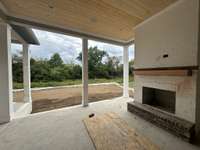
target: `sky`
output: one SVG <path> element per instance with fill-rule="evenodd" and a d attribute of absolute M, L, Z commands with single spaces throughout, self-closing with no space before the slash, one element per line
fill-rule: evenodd
<path fill-rule="evenodd" d="M 65 63 L 71 63 L 73 62 L 78 63 L 76 59 L 76 58 L 81 51 L 81 39 L 76 37 L 68 36 L 61 34 L 44 31 L 33 29 L 33 30 L 37 37 L 40 43 L 40 45 L 39 46 L 33 45 L 30 46 L 31 56 L 32 57 L 36 59 L 43 59 L 47 58 L 48 59 L 55 53 L 59 53 Z M 117 56 L 122 58 L 123 52 L 123 47 L 118 46 L 110 44 L 100 42 L 89 40 L 88 45 L 90 47 L 92 47 L 97 46 L 99 49 L 104 50 L 111 56 Z M 13 54 L 17 54 L 21 52 L 23 47 L 19 44 L 12 44 L 11 46 L 12 52 Z M 134 45 L 133 45 L 129 47 L 129 60 L 133 59 L 134 57 Z"/>

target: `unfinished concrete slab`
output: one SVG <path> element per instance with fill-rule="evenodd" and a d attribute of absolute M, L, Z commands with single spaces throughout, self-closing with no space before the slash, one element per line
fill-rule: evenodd
<path fill-rule="evenodd" d="M 127 102 L 132 101 L 132 99 L 117 98 L 111 100 L 103 101 L 92 103 L 87 107 L 83 107 L 80 105 L 52 111 L 34 114 L 32 114 L 24 118 L 16 119 L 9 123 L 0 126 L 0 149 L 5 150 L 37 150 L 35 149 L 44 150 L 94 150 L 94 147 L 90 138 L 86 130 L 82 121 L 83 119 L 88 117 L 89 114 L 93 113 L 98 114 L 102 114 L 108 112 L 114 112 L 118 114 L 121 118 L 127 122 L 130 127 L 134 128 L 138 132 L 148 138 L 154 143 L 158 145 L 162 150 L 198 150 L 200 149 L 197 145 L 193 145 L 183 141 L 167 132 L 140 118 L 131 113 L 127 112 Z"/>

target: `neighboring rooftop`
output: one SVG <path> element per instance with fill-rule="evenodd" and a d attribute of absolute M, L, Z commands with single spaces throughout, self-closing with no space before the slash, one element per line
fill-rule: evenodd
<path fill-rule="evenodd" d="M 12 29 L 25 41 L 29 44 L 38 45 L 40 44 L 35 34 L 32 29 L 26 27 L 20 26 L 15 25 L 11 24 Z M 19 42 L 16 38 L 14 42 L 18 43 Z"/>

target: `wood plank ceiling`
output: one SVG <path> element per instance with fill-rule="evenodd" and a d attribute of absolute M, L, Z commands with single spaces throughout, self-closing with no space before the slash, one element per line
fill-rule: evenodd
<path fill-rule="evenodd" d="M 111 39 L 126 42 L 134 38 L 134 27 L 149 17 L 163 9 L 177 0 L 1 0 L 3 4 L 7 9 L 10 16 L 12 16 L 28 20 L 55 26 L 82 32 L 92 34 L 97 36 Z"/>

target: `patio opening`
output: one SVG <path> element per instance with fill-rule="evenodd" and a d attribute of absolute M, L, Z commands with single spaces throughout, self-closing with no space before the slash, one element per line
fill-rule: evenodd
<path fill-rule="evenodd" d="M 39 47 L 31 44 L 29 48 L 30 52 L 31 94 L 32 106 L 32 113 L 34 113 L 56 109 L 80 104 L 87 105 L 88 102 L 93 102 L 110 99 L 123 96 L 124 94 L 124 78 L 131 82 L 127 86 L 130 94 L 127 96 L 133 97 L 133 61 L 134 47 L 127 47 L 127 54 L 126 61 L 128 62 L 126 70 L 128 75 L 124 75 L 124 47 L 90 40 L 86 40 L 85 46 L 83 46 L 84 41 L 80 38 L 65 35 L 41 30 L 33 29 L 33 31 L 36 35 L 40 43 Z M 14 102 L 22 102 L 24 97 L 23 82 L 23 69 L 19 67 L 23 65 L 23 55 L 21 55 L 22 46 L 19 44 L 12 45 L 12 50 L 14 53 L 13 61 L 14 93 Z M 83 49 L 87 49 L 87 55 L 88 70 L 84 75 L 88 74 L 89 79 L 83 79 L 83 72 L 83 61 Z M 83 88 L 83 81 L 85 81 L 85 86 L 89 86 L 87 88 Z M 85 99 L 86 104 L 83 103 L 83 99 Z"/>

